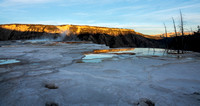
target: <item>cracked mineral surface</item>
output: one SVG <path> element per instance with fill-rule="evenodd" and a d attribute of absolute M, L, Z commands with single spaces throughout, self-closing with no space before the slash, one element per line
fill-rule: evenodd
<path fill-rule="evenodd" d="M 200 76 L 200 54 L 193 52 L 187 52 L 184 54 L 166 54 L 165 50 L 159 49 L 136 48 L 128 51 L 122 49 L 121 51 L 111 50 L 107 46 L 90 43 L 79 43 L 81 42 L 73 43 L 46 41 L 39 41 L 35 40 L 31 41 L 0 41 L 0 59 L 2 64 L 0 64 L 0 106 L 41 106 L 55 104 L 60 106 L 71 105 L 117 105 L 122 106 L 143 104 L 139 102 L 142 97 L 158 106 L 179 105 L 183 106 L 196 105 L 200 105 Z M 3 60 L 15 60 L 18 62 L 8 62 L 7 64 L 3 64 Z M 110 52 L 101 52 L 97 53 L 92 51 L 98 49 Z"/>

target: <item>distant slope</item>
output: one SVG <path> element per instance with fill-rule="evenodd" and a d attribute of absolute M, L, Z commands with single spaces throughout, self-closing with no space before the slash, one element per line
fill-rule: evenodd
<path fill-rule="evenodd" d="M 52 33 L 62 33 L 66 31 L 69 31 L 70 33 L 77 34 L 87 33 L 94 34 L 100 33 L 102 34 L 106 34 L 114 36 L 116 36 L 120 34 L 134 33 L 134 34 L 137 33 L 133 30 L 131 29 L 127 29 L 111 28 L 103 27 L 89 26 L 73 25 L 60 25 L 56 26 L 52 25 L 48 25 L 32 24 L 9 24 L 5 25 L 0 25 L 0 28 L 4 28 L 5 29 L 18 31 L 25 32 L 30 31 L 35 32 Z"/>
<path fill-rule="evenodd" d="M 32 24 L 6 24 L 4 25 L 0 25 L 0 28 L 16 31 L 25 32 L 34 32 L 51 33 L 53 34 L 58 33 L 62 33 L 68 31 L 68 34 L 81 34 L 85 33 L 96 34 L 105 34 L 113 36 L 123 35 L 128 34 L 135 34 L 143 36 L 147 38 L 155 39 L 159 39 L 159 37 L 155 36 L 147 35 L 141 34 L 143 33 L 136 32 L 132 29 L 123 29 L 117 28 L 99 27 L 95 26 L 77 25 L 60 25 L 56 26 L 54 25 L 50 25 Z"/>
<path fill-rule="evenodd" d="M 33 39 L 37 38 L 48 37 L 57 38 L 58 36 L 65 35 L 68 40 L 72 38 L 72 37 L 76 37 L 80 39 L 81 40 L 89 41 L 93 41 L 95 43 L 105 44 L 111 47 L 153 47 L 158 45 L 156 41 L 157 40 L 161 38 L 159 37 L 151 36 L 142 34 L 142 33 L 137 32 L 133 31 L 135 30 L 129 29 L 111 28 L 103 27 L 80 25 L 56 25 L 58 26 L 53 25 L 49 25 L 31 24 L 8 24 L 4 25 L 0 25 L 0 40 L 8 40 L 29 39 Z"/>
<path fill-rule="evenodd" d="M 165 37 L 166 36 L 163 32 L 163 34 L 161 34 L 149 35 L 152 37 L 158 37 L 162 38 L 164 36 Z M 169 32 L 171 33 L 167 33 L 167 38 L 168 37 L 175 37 L 175 35 L 176 37 L 175 32 Z M 184 35 L 190 35 L 194 33 L 188 32 L 184 32 Z M 176 33 L 178 34 L 176 35 L 181 36 L 181 33 L 179 32 Z"/>

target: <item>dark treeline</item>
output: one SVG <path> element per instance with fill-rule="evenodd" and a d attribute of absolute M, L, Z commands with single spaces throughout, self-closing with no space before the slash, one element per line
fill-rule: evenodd
<path fill-rule="evenodd" d="M 167 28 L 165 24 L 164 22 L 164 24 L 165 34 L 163 35 L 162 44 L 163 42 L 165 46 L 164 47 L 167 51 L 168 53 L 170 50 L 174 50 L 173 53 L 179 53 L 177 54 L 184 53 L 185 50 L 195 51 L 200 52 L 200 48 L 198 46 L 200 43 L 200 28 L 198 25 L 198 30 L 192 34 L 187 35 L 183 32 L 185 31 L 184 26 L 184 24 L 182 12 L 180 9 L 180 26 L 179 24 L 180 32 L 180 36 L 178 36 L 177 27 L 174 19 L 172 16 L 172 21 L 174 29 L 174 32 L 175 36 L 173 37 L 168 37 Z"/>
<path fill-rule="evenodd" d="M 168 38 L 164 38 L 162 41 L 163 43 L 167 42 L 167 46 L 164 48 L 168 49 L 177 50 L 177 53 L 179 49 L 181 54 L 182 52 L 182 50 L 186 50 L 200 52 L 200 33 L 198 32 L 194 32 L 194 34 L 182 36 L 177 36 Z"/>
<path fill-rule="evenodd" d="M 134 34 L 129 33 L 131 34 L 129 34 L 114 36 L 109 35 L 105 34 L 95 34 L 83 33 L 85 34 L 80 34 L 76 36 L 81 40 L 86 41 L 91 41 L 98 44 L 104 44 L 110 47 L 110 48 L 127 47 L 148 47 L 155 48 L 153 47 L 157 48 L 160 46 L 161 48 L 161 46 L 158 40 L 152 39 L 147 38 L 140 35 Z"/>

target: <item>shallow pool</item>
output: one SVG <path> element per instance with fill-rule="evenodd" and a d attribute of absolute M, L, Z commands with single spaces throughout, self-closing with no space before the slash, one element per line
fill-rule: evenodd
<path fill-rule="evenodd" d="M 0 59 L 0 65 L 4 65 L 8 64 L 19 63 L 21 61 L 14 59 Z"/>
<path fill-rule="evenodd" d="M 168 56 L 170 55 L 165 52 L 165 49 L 146 48 L 120 48 L 116 49 L 107 49 L 95 50 L 91 52 L 86 53 L 83 55 L 85 55 L 83 59 L 82 57 L 82 62 L 87 63 L 98 63 L 103 61 L 104 60 L 118 60 L 122 59 L 133 58 L 137 56 L 148 56 L 157 57 L 164 56 Z"/>

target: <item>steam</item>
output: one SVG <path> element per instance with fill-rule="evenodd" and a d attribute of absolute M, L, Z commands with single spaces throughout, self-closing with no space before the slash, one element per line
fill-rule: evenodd
<path fill-rule="evenodd" d="M 63 32 L 59 34 L 55 34 L 45 33 L 39 38 L 38 38 L 27 40 L 27 42 L 37 43 L 38 42 L 43 42 L 54 41 L 58 42 L 67 41 L 80 41 L 80 40 L 77 36 L 77 35 L 72 33 L 68 30 L 64 30 L 66 31 L 61 31 Z"/>
<path fill-rule="evenodd" d="M 57 38 L 56 37 L 56 41 L 65 41 L 66 37 L 69 35 L 69 31 L 67 30 L 65 31 L 59 34 L 61 35 Z"/>
<path fill-rule="evenodd" d="M 77 36 L 77 35 L 72 33 L 68 30 L 65 31 L 60 34 L 60 37 L 57 38 L 58 41 L 80 41 L 80 40 Z"/>

